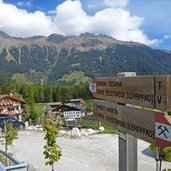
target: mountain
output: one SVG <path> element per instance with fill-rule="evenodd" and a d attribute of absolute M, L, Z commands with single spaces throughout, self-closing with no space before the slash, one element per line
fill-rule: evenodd
<path fill-rule="evenodd" d="M 3 39 L 7 39 L 11 37 L 5 33 L 6 32 L 0 31 L 0 37 L 5 38 Z"/>
<path fill-rule="evenodd" d="M 171 74 L 171 51 L 153 49 L 145 45 L 135 42 L 120 41 L 105 35 L 96 35 L 88 33 L 81 34 L 80 36 L 70 36 L 66 37 L 61 35 L 53 34 L 47 37 L 41 36 L 36 36 L 28 38 L 20 38 L 12 37 L 3 32 L 0 32 L 0 76 L 6 80 L 15 79 L 20 82 L 26 82 L 39 84 L 42 82 L 49 84 L 78 84 L 83 83 L 93 77 L 110 76 L 114 76 L 119 72 L 130 71 L 135 72 L 139 75 L 167 74 Z"/>
<path fill-rule="evenodd" d="M 48 36 L 46 40 L 49 42 L 56 43 L 61 43 L 65 41 L 65 37 L 61 35 L 55 34 L 50 34 L 52 35 Z"/>

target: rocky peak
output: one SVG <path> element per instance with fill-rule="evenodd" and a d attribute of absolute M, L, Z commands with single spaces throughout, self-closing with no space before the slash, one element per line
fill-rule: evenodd
<path fill-rule="evenodd" d="M 1 38 L 5 38 L 6 39 L 11 38 L 9 35 L 2 31 L 0 31 L 0 36 Z"/>
<path fill-rule="evenodd" d="M 55 43 L 59 43 L 63 42 L 66 38 L 64 36 L 56 34 L 50 34 L 52 35 L 48 36 L 46 40 L 49 42 Z"/>

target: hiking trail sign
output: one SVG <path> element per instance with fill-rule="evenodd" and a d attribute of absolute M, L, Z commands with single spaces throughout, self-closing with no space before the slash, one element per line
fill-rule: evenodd
<path fill-rule="evenodd" d="M 134 77 L 114 77 L 98 78 L 94 79 L 90 85 L 90 90 L 95 98 L 109 101 L 113 101 L 122 103 L 134 105 L 148 107 L 146 108 L 158 109 L 164 111 L 169 111 L 170 109 L 170 76 L 138 76 Z"/>
<path fill-rule="evenodd" d="M 125 105 L 121 105 L 115 104 L 112 102 L 105 101 L 99 100 L 95 100 L 93 101 L 94 105 L 94 112 L 96 117 L 100 122 L 105 123 L 110 125 L 114 128 L 124 133 L 127 133 L 141 139 L 150 143 L 155 143 L 155 112 L 151 111 L 145 111 L 142 109 L 130 107 Z"/>
<path fill-rule="evenodd" d="M 94 112 L 98 120 L 104 123 L 110 124 L 113 127 L 124 133 L 126 133 L 143 140 L 156 145 L 162 148 L 171 144 L 171 123 L 165 117 L 165 113 L 170 110 L 170 76 L 166 75 L 167 76 L 161 75 L 163 76 L 148 76 L 126 77 L 115 77 L 97 78 L 93 80 L 89 88 L 95 98 L 94 103 Z M 126 105 L 120 105 L 122 104 L 128 104 Z M 97 99 L 102 99 L 98 101 Z"/>
<path fill-rule="evenodd" d="M 129 134 L 135 137 L 145 141 L 156 145 L 161 148 L 165 147 L 171 144 L 171 125 L 164 116 L 166 116 L 162 113 L 160 113 L 155 111 L 149 110 L 145 110 L 141 108 L 130 107 L 130 106 L 114 104 L 113 102 L 104 101 L 100 100 L 95 100 L 93 101 L 94 105 L 94 112 L 96 117 L 98 121 L 111 125 L 114 128 L 121 132 Z"/>

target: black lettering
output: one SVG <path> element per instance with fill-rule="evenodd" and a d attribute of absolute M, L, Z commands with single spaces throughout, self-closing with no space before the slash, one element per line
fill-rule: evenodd
<path fill-rule="evenodd" d="M 125 98 L 128 99 L 132 99 L 136 100 L 145 101 L 153 103 L 153 95 L 152 94 L 148 95 L 144 94 L 132 93 L 126 92 L 125 94 Z"/>
<path fill-rule="evenodd" d="M 118 113 L 117 109 L 109 108 L 107 108 L 107 111 L 113 114 L 118 114 Z"/>
<path fill-rule="evenodd" d="M 108 90 L 106 90 L 105 93 L 105 95 L 110 96 L 120 97 L 124 98 L 125 97 L 125 93 L 123 92 L 119 92 Z"/>
<path fill-rule="evenodd" d="M 149 130 L 148 136 L 151 137 L 153 137 L 153 131 L 151 131 Z"/>
<path fill-rule="evenodd" d="M 158 89 L 161 89 L 161 85 L 162 81 L 157 81 Z"/>
<path fill-rule="evenodd" d="M 114 87 L 121 87 L 122 86 L 122 82 L 109 81 L 108 84 L 109 86 Z"/>
<path fill-rule="evenodd" d="M 118 125 L 123 127 L 126 128 L 126 122 L 119 120 L 118 121 Z"/>
<path fill-rule="evenodd" d="M 130 124 L 131 123 L 127 122 L 127 129 L 130 129 Z"/>
<path fill-rule="evenodd" d="M 105 116 L 103 114 L 97 113 L 97 116 L 100 118 L 105 119 Z"/>
<path fill-rule="evenodd" d="M 155 138 L 154 131 L 148 130 L 140 126 L 132 124 L 128 122 L 126 124 L 126 128 L 129 130 L 137 132 L 141 134 L 145 135 L 154 139 Z"/>
<path fill-rule="evenodd" d="M 97 109 L 99 109 L 105 111 L 105 106 L 103 106 L 97 105 Z"/>
<path fill-rule="evenodd" d="M 96 85 L 99 86 L 107 86 L 107 82 L 96 82 Z"/>
<path fill-rule="evenodd" d="M 105 95 L 103 94 L 105 93 L 104 90 L 97 90 L 97 94 Z"/>
<path fill-rule="evenodd" d="M 161 96 L 157 96 L 157 100 L 160 105 L 162 98 Z"/>

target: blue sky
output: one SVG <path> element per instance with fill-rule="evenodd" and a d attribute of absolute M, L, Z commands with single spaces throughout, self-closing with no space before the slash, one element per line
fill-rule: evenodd
<path fill-rule="evenodd" d="M 0 29 L 10 35 L 20 37 L 28 37 L 36 35 L 43 35 L 47 36 L 53 33 L 61 34 L 66 36 L 71 35 L 78 35 L 83 32 L 88 32 L 98 34 L 106 34 L 119 40 L 132 41 L 143 43 L 154 48 L 171 49 L 171 24 L 170 20 L 171 16 L 171 0 L 64 0 L 28 0 L 30 1 L 22 0 L 0 0 Z"/>

